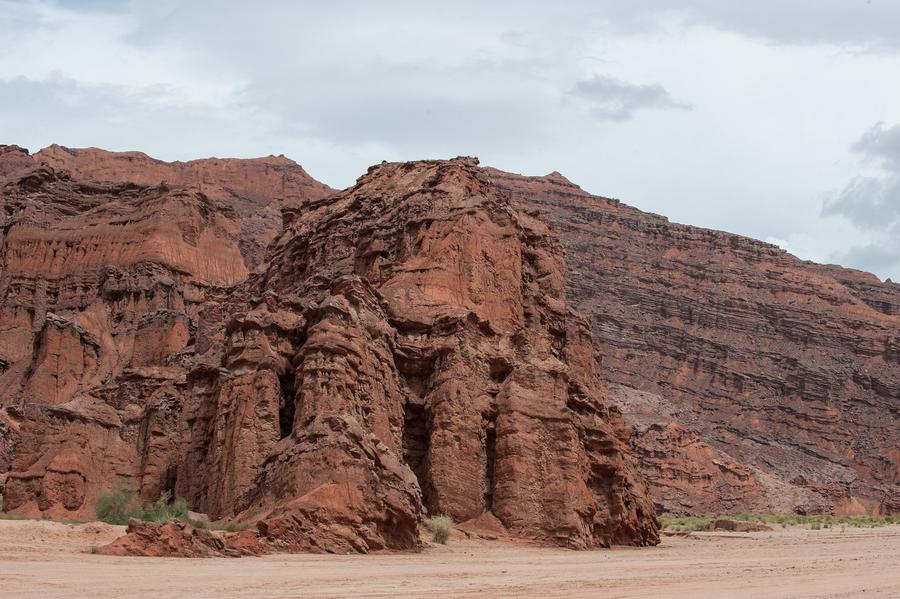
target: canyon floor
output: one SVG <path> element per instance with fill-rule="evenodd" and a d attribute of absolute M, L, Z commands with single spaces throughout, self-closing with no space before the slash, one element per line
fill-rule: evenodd
<path fill-rule="evenodd" d="M 226 597 L 477 597 L 591 597 L 642 598 L 658 597 L 727 598 L 900 597 L 900 525 L 874 529 L 814 530 L 791 528 L 763 533 L 694 533 L 689 536 L 666 536 L 658 547 L 638 549 L 627 548 L 578 552 L 516 545 L 504 542 L 460 539 L 446 546 L 429 545 L 423 552 L 344 556 L 326 555 L 285 555 L 238 559 L 205 559 L 119 558 L 90 554 L 90 547 L 104 544 L 123 533 L 124 528 L 98 524 L 69 525 L 47 521 L 0 521 L 0 588 L 4 597 L 50 598 L 75 596 L 179 598 Z"/>

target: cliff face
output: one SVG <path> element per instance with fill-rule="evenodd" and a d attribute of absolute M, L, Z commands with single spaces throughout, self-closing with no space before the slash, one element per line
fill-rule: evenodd
<path fill-rule="evenodd" d="M 769 511 L 897 512 L 900 474 L 900 287 L 856 271 L 799 261 L 776 247 L 734 235 L 685 226 L 582 191 L 559 175 L 524 177 L 478 166 L 474 158 L 374 166 L 353 188 L 338 193 L 312 180 L 297 164 L 283 158 L 163 163 L 141 154 L 50 147 L 33 156 L 17 147 L 1 146 L 0 165 L 0 485 L 6 509 L 58 517 L 89 517 L 96 492 L 120 483 L 151 501 L 168 491 L 211 515 L 259 521 L 261 537 L 272 547 L 296 550 L 360 551 L 415 546 L 419 521 L 429 511 L 468 520 L 489 511 L 514 533 L 572 547 L 656 542 L 654 509 L 674 513 Z"/>
<path fill-rule="evenodd" d="M 168 491 L 213 516 L 259 521 L 260 536 L 272 547 L 293 550 L 358 551 L 416 546 L 418 526 L 426 510 L 468 520 L 490 510 L 515 534 L 577 548 L 618 543 L 645 545 L 658 540 L 652 504 L 627 452 L 628 429 L 604 395 L 588 325 L 567 308 L 562 248 L 542 222 L 513 207 L 470 159 L 380 165 L 345 192 L 329 194 L 312 184 L 309 196 L 267 196 L 251 174 L 225 186 L 216 175 L 201 187 L 171 172 L 209 172 L 203 162 L 157 166 L 156 174 L 127 171 L 131 156 L 52 149 L 34 158 L 17 148 L 3 147 L 0 159 L 3 226 L 0 309 L 5 333 L 0 342 L 0 478 L 7 510 L 67 517 L 89 516 L 96 493 L 117 483 L 137 490 L 149 501 Z M 270 209 L 285 208 L 285 226 L 261 264 L 247 235 L 246 218 L 218 193 L 223 189 Z M 226 170 L 270 173 L 272 165 L 231 161 Z M 97 182 L 130 176 L 143 184 Z"/>
<path fill-rule="evenodd" d="M 194 343 L 198 313 L 209 291 L 244 280 L 248 272 L 240 249 L 240 224 L 233 211 L 223 211 L 197 189 L 78 181 L 35 160 L 19 147 L 0 147 L 0 205 L 2 261 L 0 273 L 0 432 L 5 450 L 0 458 L 5 508 L 36 514 L 82 516 L 98 487 L 120 476 L 131 477 L 153 435 L 141 427 L 153 402 L 177 393 L 173 386 L 183 371 L 181 360 Z"/>
<path fill-rule="evenodd" d="M 307 200 L 321 198 L 334 190 L 310 177 L 302 167 L 284 156 L 249 159 L 206 159 L 183 162 L 162 162 L 139 152 L 109 152 L 95 148 L 75 149 L 52 145 L 36 153 L 34 159 L 58 171 L 68 172 L 73 178 L 82 181 L 117 181 L 152 186 L 163 184 L 172 187 L 187 187 L 202 193 L 220 210 L 234 213 L 239 227 L 240 248 L 247 268 L 252 271 L 260 266 L 269 244 L 281 230 L 281 208 L 297 207 Z"/>
<path fill-rule="evenodd" d="M 591 320 L 609 391 L 637 431 L 632 441 L 657 506 L 671 513 L 707 513 L 752 509 L 784 512 L 793 510 L 884 511 L 896 495 L 900 471 L 900 284 L 882 283 L 871 274 L 801 261 L 774 246 L 735 235 L 676 224 L 609 199 L 589 195 L 556 173 L 545 177 L 523 177 L 488 169 L 492 181 L 509 192 L 518 205 L 540 211 L 565 243 L 569 273 L 567 289 L 570 302 Z"/>

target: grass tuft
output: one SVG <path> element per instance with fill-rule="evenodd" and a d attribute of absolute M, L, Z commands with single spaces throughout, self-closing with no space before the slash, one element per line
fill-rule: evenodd
<path fill-rule="evenodd" d="M 157 523 L 162 523 L 172 519 L 180 520 L 198 528 L 233 532 L 246 529 L 248 525 L 234 522 L 214 523 L 203 522 L 189 517 L 189 509 L 186 500 L 180 498 L 173 501 L 170 493 L 164 492 L 156 502 L 141 505 L 136 492 L 118 488 L 111 491 L 99 493 L 95 506 L 95 512 L 98 519 L 109 524 L 122 525 L 126 524 L 130 518 Z"/>
<path fill-rule="evenodd" d="M 136 492 L 119 488 L 99 493 L 95 503 L 95 514 L 99 520 L 109 524 L 118 525 L 126 525 L 129 519 L 138 515 L 140 507 Z"/>
<path fill-rule="evenodd" d="M 445 544 L 449 541 L 454 529 L 454 524 L 452 518 L 446 515 L 432 516 L 425 521 L 425 525 L 431 533 L 434 541 L 441 544 Z"/>

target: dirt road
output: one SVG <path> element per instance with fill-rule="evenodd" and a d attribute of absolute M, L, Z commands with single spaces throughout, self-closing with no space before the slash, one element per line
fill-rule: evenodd
<path fill-rule="evenodd" d="M 498 597 L 689 598 L 813 598 L 900 597 L 900 525 L 877 529 L 781 530 L 771 533 L 697 533 L 690 537 L 666 537 L 658 548 L 576 552 L 479 541 L 458 541 L 447 546 L 431 546 L 422 553 L 360 556 L 291 555 L 257 558 L 200 560 L 108 557 L 90 554 L 91 545 L 101 545 L 122 533 L 123 529 L 100 524 L 70 525 L 33 521 L 0 521 L 0 596 L 5 598 L 92 597 L 107 598 L 304 597 Z"/>

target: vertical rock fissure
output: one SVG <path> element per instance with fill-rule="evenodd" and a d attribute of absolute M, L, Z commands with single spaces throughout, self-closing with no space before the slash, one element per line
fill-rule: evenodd
<path fill-rule="evenodd" d="M 290 435 L 293 429 L 296 403 L 296 396 L 294 376 L 294 372 L 290 371 L 279 376 L 281 395 L 279 403 L 279 417 L 280 439 L 283 439 Z"/>
<path fill-rule="evenodd" d="M 169 464 L 166 468 L 165 474 L 162 483 L 162 494 L 168 494 L 169 498 L 174 499 L 176 496 L 176 491 L 178 475 L 178 469 L 176 464 Z"/>
<path fill-rule="evenodd" d="M 484 505 L 486 511 L 491 511 L 493 506 L 495 479 L 496 443 L 496 421 L 497 417 L 496 413 L 492 413 L 485 418 L 484 440 L 485 458 L 485 480 Z"/>
<path fill-rule="evenodd" d="M 422 493 L 422 501 L 427 510 L 430 502 L 430 486 L 428 472 L 428 455 L 430 448 L 430 429 L 427 413 L 423 405 L 407 402 L 404 409 L 403 450 L 404 460 L 413 472 L 417 479 Z"/>

